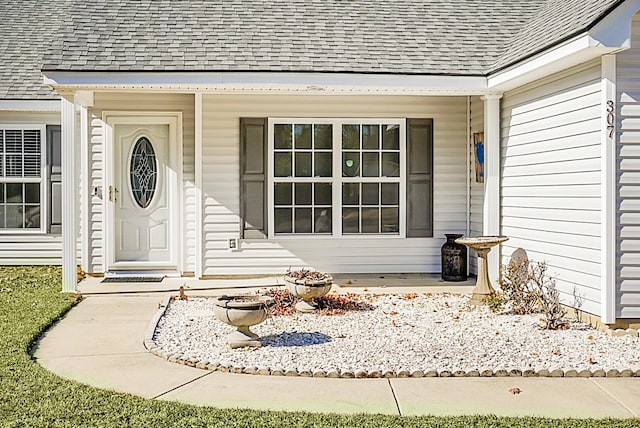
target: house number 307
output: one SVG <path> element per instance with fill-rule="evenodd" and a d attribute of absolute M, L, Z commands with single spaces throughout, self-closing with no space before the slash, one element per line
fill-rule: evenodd
<path fill-rule="evenodd" d="M 614 114 L 615 109 L 613 100 L 608 100 L 607 103 L 607 128 L 609 132 L 609 138 L 613 138 L 614 132 L 615 117 Z"/>

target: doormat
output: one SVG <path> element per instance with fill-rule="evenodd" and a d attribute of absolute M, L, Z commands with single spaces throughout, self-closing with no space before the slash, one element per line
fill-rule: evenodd
<path fill-rule="evenodd" d="M 140 276 L 131 276 L 127 277 L 107 277 L 102 280 L 101 283 L 154 283 L 161 282 L 165 278 L 161 276 L 160 277 Z"/>

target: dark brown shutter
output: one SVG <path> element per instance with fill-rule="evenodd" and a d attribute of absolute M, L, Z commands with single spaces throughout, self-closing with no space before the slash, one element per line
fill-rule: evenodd
<path fill-rule="evenodd" d="M 433 119 L 407 119 L 407 233 L 407 237 L 433 237 Z"/>
<path fill-rule="evenodd" d="M 58 125 L 50 125 L 46 127 L 47 155 L 47 162 L 48 166 L 47 170 L 46 183 L 48 195 L 48 207 L 43 206 L 42 209 L 48 209 L 48 229 L 51 234 L 60 234 L 62 231 L 62 216 L 61 207 L 62 191 L 61 144 L 61 127 Z"/>
<path fill-rule="evenodd" d="M 266 194 L 267 178 L 267 118 L 240 118 L 240 211 L 241 223 L 240 238 L 247 239 L 266 238 L 267 234 Z"/>

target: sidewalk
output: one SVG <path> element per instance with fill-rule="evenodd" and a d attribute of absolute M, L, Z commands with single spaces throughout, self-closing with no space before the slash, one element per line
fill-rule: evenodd
<path fill-rule="evenodd" d="M 107 284 L 98 286 L 92 281 L 80 287 L 86 298 L 44 335 L 34 351 L 34 358 L 44 367 L 61 376 L 94 386 L 151 398 L 218 407 L 341 413 L 376 413 L 402 415 L 447 415 L 494 414 L 503 416 L 592 417 L 640 417 L 640 378 L 440 378 L 336 379 L 248 375 L 211 372 L 168 362 L 147 352 L 143 345 L 143 336 L 162 299 L 175 292 L 167 291 L 176 285 L 164 285 L 165 291 L 149 288 L 144 292 L 118 293 L 126 290 Z M 229 286 L 233 283 L 221 281 L 210 287 L 201 285 L 198 291 L 187 291 L 193 295 L 223 294 L 222 286 Z M 401 286 L 389 287 L 390 291 L 403 291 L 416 285 L 400 282 Z M 253 281 L 252 286 L 273 284 L 273 277 Z M 470 285 L 447 287 L 451 291 L 469 292 Z M 509 389 L 518 387 L 522 392 L 516 395 L 509 393 Z M 435 287 L 416 291 L 442 291 L 443 287 Z"/>

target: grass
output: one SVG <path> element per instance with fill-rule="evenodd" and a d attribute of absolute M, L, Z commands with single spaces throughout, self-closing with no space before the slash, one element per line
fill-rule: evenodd
<path fill-rule="evenodd" d="M 508 418 L 492 416 L 439 417 L 402 417 L 398 416 L 314 414 L 301 412 L 280 412 L 209 408 L 143 399 L 134 396 L 97 389 L 61 378 L 45 370 L 31 359 L 28 352 L 41 332 L 65 314 L 78 300 L 77 296 L 60 294 L 61 273 L 59 268 L 43 267 L 2 267 L 0 271 L 0 427 L 83 427 L 87 426 L 106 427 L 209 427 L 213 426 L 236 427 L 329 427 L 342 426 L 365 427 L 512 427 L 637 427 L 640 422 L 636 420 L 592 420 L 529 418 Z"/>

